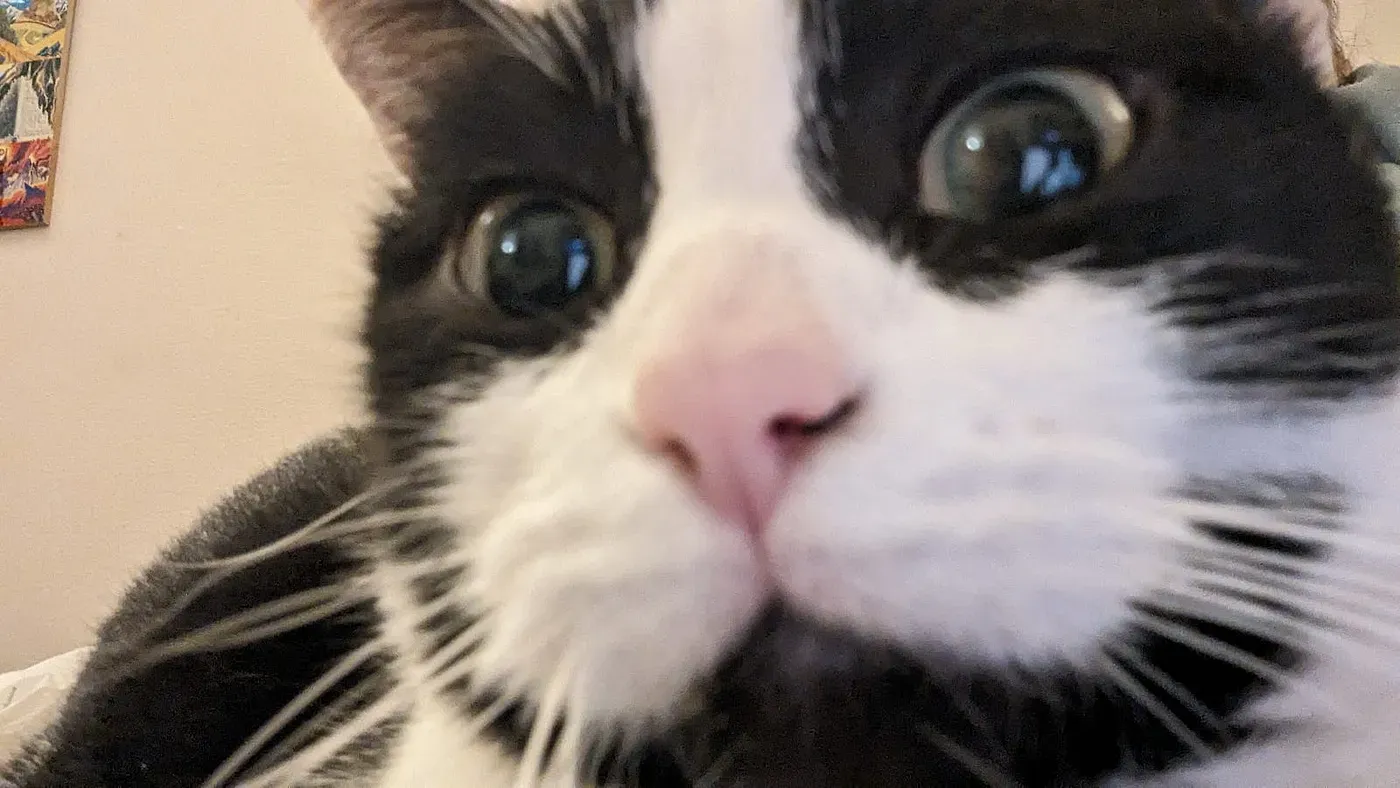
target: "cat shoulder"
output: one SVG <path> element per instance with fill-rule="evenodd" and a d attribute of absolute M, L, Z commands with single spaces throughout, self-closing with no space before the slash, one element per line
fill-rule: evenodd
<path fill-rule="evenodd" d="M 250 644 L 236 646 L 241 629 L 228 626 L 234 615 L 295 597 L 313 604 L 320 589 L 333 589 L 356 569 L 357 559 L 335 542 L 310 539 L 292 549 L 272 549 L 295 541 L 306 528 L 337 509 L 343 509 L 370 486 L 363 434 L 348 430 L 305 445 L 224 497 L 133 583 L 112 615 L 99 628 L 97 645 L 55 723 L 7 767 L 0 766 L 2 788 L 174 788 L 197 786 L 251 735 L 342 655 L 368 640 L 373 613 L 368 603 L 351 605 L 328 617 Z M 227 560 L 266 553 L 260 560 Z"/>

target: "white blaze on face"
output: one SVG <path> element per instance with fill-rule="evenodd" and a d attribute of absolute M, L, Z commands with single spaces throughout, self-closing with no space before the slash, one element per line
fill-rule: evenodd
<path fill-rule="evenodd" d="M 1168 582 L 1174 566 L 1173 544 L 1188 533 L 1171 492 L 1189 463 L 1194 429 L 1216 429 L 1194 417 L 1166 335 L 1138 293 L 1057 275 L 998 305 L 971 304 L 928 287 L 916 271 L 818 208 L 806 186 L 797 153 L 802 62 L 795 4 L 786 0 L 663 0 L 639 25 L 637 52 L 654 138 L 659 200 L 633 281 L 602 324 L 569 356 L 508 369 L 480 401 L 456 407 L 445 429 L 454 446 L 441 457 L 454 479 L 444 494 L 444 515 L 462 526 L 462 559 L 473 567 L 465 598 L 482 615 L 488 638 L 474 658 L 478 677 L 537 698 L 568 669 L 569 703 L 586 715 L 640 726 L 672 714 L 687 690 L 734 646 L 777 584 L 795 607 L 832 623 L 917 648 L 933 645 L 991 659 L 1090 658 L 1099 639 L 1124 624 L 1129 599 Z M 748 536 L 719 517 L 670 459 L 653 453 L 638 434 L 636 386 L 659 355 L 680 352 L 721 328 L 727 308 L 737 315 L 815 315 L 864 399 L 850 423 L 812 444 L 765 530 L 761 558 Z M 800 330 L 767 326 L 754 334 L 801 343 Z M 1265 433 L 1242 428 L 1240 440 L 1268 449 Z M 1238 471 L 1260 452 L 1240 450 Z"/>

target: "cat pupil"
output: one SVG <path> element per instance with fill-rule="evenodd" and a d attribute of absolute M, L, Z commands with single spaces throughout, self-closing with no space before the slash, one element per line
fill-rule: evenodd
<path fill-rule="evenodd" d="M 587 224 L 577 211 L 564 204 L 546 201 L 531 203 L 517 209 L 498 223 L 487 262 L 488 292 L 497 306 L 513 316 L 526 317 L 563 308 L 572 300 L 592 287 L 597 280 L 598 251 Z"/>
<path fill-rule="evenodd" d="M 950 137 L 945 159 L 949 194 L 961 214 L 985 219 L 1005 218 L 1029 213 L 1092 185 L 1099 173 L 1102 155 L 1097 128 L 1072 101 L 1052 90 L 1037 87 L 1022 87 L 993 94 L 967 115 Z"/>

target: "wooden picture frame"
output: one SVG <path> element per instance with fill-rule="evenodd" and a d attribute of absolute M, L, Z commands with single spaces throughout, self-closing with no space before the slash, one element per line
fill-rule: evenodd
<path fill-rule="evenodd" d="M 0 231 L 48 226 L 52 217 L 57 158 L 72 37 L 75 0 L 0 0 Z"/>

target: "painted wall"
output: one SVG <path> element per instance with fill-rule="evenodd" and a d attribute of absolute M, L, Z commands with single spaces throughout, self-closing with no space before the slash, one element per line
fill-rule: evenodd
<path fill-rule="evenodd" d="M 333 71 L 296 2 L 190 2 L 186 0 L 79 0 L 52 228 L 0 233 L 0 672 L 85 642 L 128 578 L 210 501 L 274 457 L 354 416 L 355 318 L 360 295 L 363 232 L 389 170 L 360 110 Z"/>
<path fill-rule="evenodd" d="M 1357 65 L 1372 60 L 1400 65 L 1400 0 L 1338 0 L 1342 10 L 1342 23 L 1348 44 L 1356 54 Z"/>
<path fill-rule="evenodd" d="M 57 213 L 52 228 L 0 235 L 0 671 L 83 644 L 131 575 L 217 495 L 294 445 L 355 417 L 353 325 L 361 287 L 362 232 L 389 173 L 367 123 L 320 50 L 296 3 L 288 0 L 251 4 L 178 0 L 80 0 L 57 188 Z M 1400 63 L 1400 0 L 1346 0 L 1346 22 L 1362 55 Z"/>

